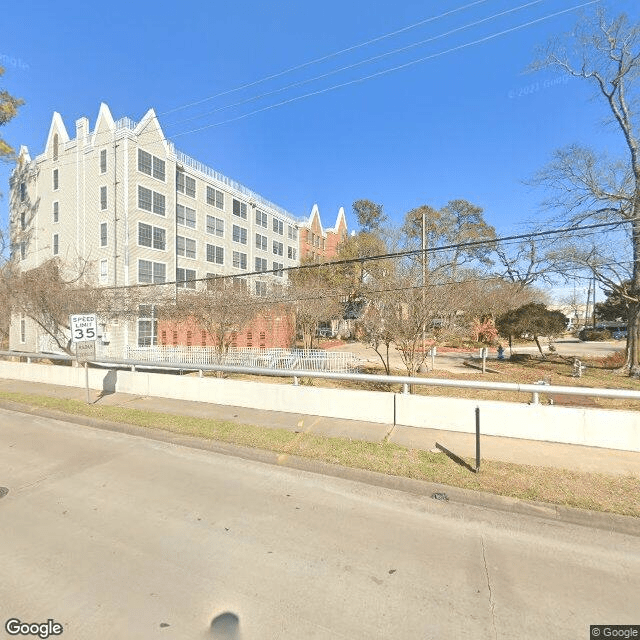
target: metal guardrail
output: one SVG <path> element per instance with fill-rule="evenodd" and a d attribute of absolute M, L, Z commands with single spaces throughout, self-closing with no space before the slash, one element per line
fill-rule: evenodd
<path fill-rule="evenodd" d="M 197 365 L 187 362 L 178 363 L 154 362 L 139 360 L 122 360 L 102 358 L 94 363 L 100 365 L 111 365 L 122 368 L 129 368 L 134 372 L 136 368 L 193 371 L 216 371 L 220 372 L 293 378 L 294 384 L 298 384 L 300 378 L 312 378 L 393 384 L 403 385 L 404 393 L 408 393 L 409 385 L 505 391 L 531 393 L 535 404 L 537 395 L 541 393 L 576 396 L 640 400 L 640 391 L 586 387 L 577 387 L 531 384 L 488 382 L 469 380 L 458 380 L 401 376 L 376 375 L 355 373 L 339 373 L 323 371 L 311 371 L 299 369 L 269 369 L 253 367 L 218 365 Z M 0 356 L 28 358 L 27 359 L 75 360 L 67 355 L 4 351 L 0 351 Z"/>

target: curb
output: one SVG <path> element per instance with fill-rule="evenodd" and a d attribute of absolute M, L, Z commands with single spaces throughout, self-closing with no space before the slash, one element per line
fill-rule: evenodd
<path fill-rule="evenodd" d="M 399 476 L 387 475 L 379 472 L 347 467 L 292 455 L 173 433 L 173 432 L 67 413 L 57 410 L 31 406 L 7 400 L 0 399 L 0 408 L 27 414 L 50 418 L 76 424 L 216 453 L 238 457 L 244 459 L 343 479 L 432 498 L 434 493 L 446 493 L 449 502 L 475 507 L 484 508 L 623 534 L 640 537 L 640 518 L 587 510 L 541 502 L 529 501 Z"/>

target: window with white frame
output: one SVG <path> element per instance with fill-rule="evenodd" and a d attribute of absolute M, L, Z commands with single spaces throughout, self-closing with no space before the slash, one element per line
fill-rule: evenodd
<path fill-rule="evenodd" d="M 283 254 L 283 243 L 274 240 L 272 243 L 272 250 L 274 255 L 282 256 Z"/>
<path fill-rule="evenodd" d="M 236 225 L 233 225 L 232 233 L 232 237 L 233 241 L 242 244 L 247 244 L 247 229 Z"/>
<path fill-rule="evenodd" d="M 283 277 L 283 263 L 273 262 L 273 267 L 274 275 L 278 277 Z"/>
<path fill-rule="evenodd" d="M 58 255 L 59 251 L 59 235 L 54 233 L 53 238 L 52 244 L 53 246 L 52 251 L 53 255 Z"/>
<path fill-rule="evenodd" d="M 107 208 L 107 187 L 105 186 L 101 186 L 100 189 L 100 202 L 101 210 L 106 210 Z"/>
<path fill-rule="evenodd" d="M 25 213 L 24 211 L 20 213 L 20 226 L 22 231 L 24 231 L 26 228 L 26 211 Z"/>
<path fill-rule="evenodd" d="M 108 260 L 103 258 L 100 262 L 100 277 L 103 282 L 107 279 L 108 271 Z"/>
<path fill-rule="evenodd" d="M 141 283 L 164 283 L 166 280 L 166 263 L 162 263 L 139 259 L 138 262 L 138 281 Z"/>
<path fill-rule="evenodd" d="M 233 199 L 233 206 L 232 211 L 233 215 L 237 216 L 243 219 L 247 219 L 247 204 L 236 199 Z"/>
<path fill-rule="evenodd" d="M 59 219 L 59 203 L 60 202 L 57 201 L 53 202 L 53 223 L 58 223 Z"/>
<path fill-rule="evenodd" d="M 267 260 L 263 258 L 257 257 L 255 259 L 255 271 L 260 272 L 266 271 L 268 267 Z"/>
<path fill-rule="evenodd" d="M 138 225 L 138 245 L 155 249 L 162 250 L 166 250 L 166 229 L 139 222 Z"/>
<path fill-rule="evenodd" d="M 256 213 L 255 220 L 257 225 L 266 228 L 268 228 L 268 221 L 267 214 L 258 209 L 256 209 Z"/>
<path fill-rule="evenodd" d="M 143 210 L 155 213 L 164 216 L 165 214 L 165 197 L 164 195 L 146 188 L 138 184 L 138 207 Z"/>
<path fill-rule="evenodd" d="M 293 240 L 297 240 L 298 238 L 298 229 L 292 225 L 288 225 L 288 239 Z"/>
<path fill-rule="evenodd" d="M 165 180 L 165 161 L 139 148 L 138 151 L 138 170 L 145 174 L 153 177 L 164 182 Z"/>
<path fill-rule="evenodd" d="M 100 151 L 100 173 L 102 174 L 106 173 L 107 169 L 107 151 L 108 150 L 104 149 Z"/>
<path fill-rule="evenodd" d="M 188 258 L 195 259 L 196 257 L 196 242 L 194 239 L 188 238 L 181 236 L 177 236 L 176 249 L 177 255 Z"/>
<path fill-rule="evenodd" d="M 297 256 L 297 251 L 295 247 L 288 246 L 288 259 L 292 260 L 296 260 Z"/>
<path fill-rule="evenodd" d="M 221 191 L 210 186 L 207 186 L 206 195 L 206 200 L 208 205 L 214 206 L 219 209 L 224 209 L 224 193 Z"/>
<path fill-rule="evenodd" d="M 207 215 L 206 218 L 206 232 L 212 235 L 215 235 L 219 237 L 224 237 L 224 220 L 213 216 Z"/>
<path fill-rule="evenodd" d="M 177 268 L 176 271 L 176 286 L 182 288 L 196 289 L 196 271 L 191 269 Z"/>
<path fill-rule="evenodd" d="M 53 161 L 57 161 L 58 160 L 59 152 L 59 135 L 56 133 L 53 137 Z"/>
<path fill-rule="evenodd" d="M 179 225 L 186 226 L 192 228 L 196 228 L 196 212 L 194 209 L 178 204 L 176 208 L 177 214 L 177 222 Z"/>
<path fill-rule="evenodd" d="M 222 247 L 210 244 L 206 244 L 206 261 L 217 264 L 222 265 L 224 264 L 224 248 Z"/>
<path fill-rule="evenodd" d="M 59 186 L 59 170 L 54 168 L 53 173 L 53 190 L 58 190 Z"/>
<path fill-rule="evenodd" d="M 283 235 L 284 231 L 284 226 L 282 221 L 275 218 L 273 218 L 273 231 L 279 235 Z"/>
<path fill-rule="evenodd" d="M 236 251 L 233 251 L 233 261 L 232 263 L 234 268 L 247 269 L 247 255 L 248 254 Z"/>
<path fill-rule="evenodd" d="M 256 234 L 256 248 L 265 251 L 267 250 L 268 242 L 267 236 L 262 235 L 260 234 Z"/>
<path fill-rule="evenodd" d="M 157 320 L 155 306 L 153 305 L 139 305 L 138 322 L 138 347 L 146 347 L 155 346 L 157 343 Z"/>
<path fill-rule="evenodd" d="M 22 315 L 21 313 L 20 322 L 20 342 L 25 344 L 26 340 L 26 318 L 23 313 Z"/>
<path fill-rule="evenodd" d="M 25 260 L 26 258 L 26 242 L 22 241 L 21 243 L 20 241 L 20 258 L 21 260 Z"/>
<path fill-rule="evenodd" d="M 20 202 L 24 202 L 26 198 L 26 194 L 27 192 L 26 187 L 26 183 L 22 182 L 20 185 L 19 189 L 20 195 Z"/>
<path fill-rule="evenodd" d="M 267 295 L 267 286 L 266 282 L 262 281 L 256 281 L 255 284 L 255 294 L 260 297 L 266 297 Z"/>
<path fill-rule="evenodd" d="M 195 179 L 187 175 L 182 171 L 177 171 L 176 178 L 176 187 L 177 191 L 195 199 L 196 195 L 196 183 Z"/>
<path fill-rule="evenodd" d="M 106 247 L 108 242 L 108 227 L 107 222 L 102 222 L 100 225 L 100 246 L 102 247 Z"/>

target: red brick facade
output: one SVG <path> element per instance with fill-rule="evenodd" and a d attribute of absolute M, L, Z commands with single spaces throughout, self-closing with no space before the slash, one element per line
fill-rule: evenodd
<path fill-rule="evenodd" d="M 300 261 L 309 260 L 322 261 L 336 258 L 339 246 L 347 238 L 347 226 L 343 208 L 340 208 L 334 228 L 323 229 L 317 205 L 314 205 L 308 221 L 300 227 Z"/>

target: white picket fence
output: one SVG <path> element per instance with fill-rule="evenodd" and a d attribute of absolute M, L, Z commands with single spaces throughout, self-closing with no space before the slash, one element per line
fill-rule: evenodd
<path fill-rule="evenodd" d="M 230 348 L 226 354 L 213 347 L 191 346 L 169 346 L 141 347 L 124 346 L 123 359 L 150 362 L 158 362 L 179 363 L 234 366 L 243 366 L 270 369 L 299 369 L 309 371 L 348 372 L 357 371 L 361 362 L 355 354 L 348 352 L 329 352 L 321 350 L 293 350 L 278 348 L 263 349 L 255 348 Z"/>

